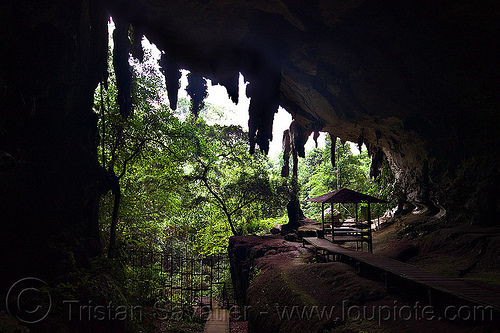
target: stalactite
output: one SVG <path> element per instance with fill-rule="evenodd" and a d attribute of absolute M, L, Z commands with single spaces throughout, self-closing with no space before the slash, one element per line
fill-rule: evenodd
<path fill-rule="evenodd" d="M 269 141 L 272 140 L 272 127 L 275 113 L 277 113 L 280 95 L 281 73 L 278 73 L 261 70 L 258 76 L 253 76 L 250 80 L 247 90 L 247 94 L 251 99 L 249 110 L 249 131 L 250 153 L 254 153 L 256 142 L 259 146 L 260 150 L 267 154 L 269 147 Z"/>
<path fill-rule="evenodd" d="M 282 177 L 287 177 L 289 174 L 289 161 L 290 155 L 292 155 L 293 165 L 293 169 L 292 176 L 296 179 L 298 175 L 298 157 L 305 157 L 300 155 L 300 151 L 304 152 L 304 137 L 307 139 L 309 133 L 294 120 L 290 125 L 290 128 L 284 131 L 283 136 L 283 156 L 284 164 L 281 173 Z"/>
<path fill-rule="evenodd" d="M 369 151 L 371 151 L 372 159 L 370 169 L 370 177 L 374 178 L 375 180 L 380 174 L 380 166 L 383 164 L 385 156 L 381 149 L 374 147 L 375 148 L 370 148 Z"/>
<path fill-rule="evenodd" d="M 225 87 L 229 98 L 236 104 L 238 104 L 239 98 L 239 73 L 234 66 L 231 66 L 232 59 L 228 58 L 229 59 L 224 58 L 220 61 L 213 65 L 213 73 L 216 75 L 212 78 L 212 84 L 220 84 Z"/>
<path fill-rule="evenodd" d="M 331 163 L 333 168 L 335 168 L 336 163 L 335 158 L 336 160 L 336 154 L 335 149 L 337 137 L 330 133 L 329 136 L 330 134 L 331 148 L 330 146 L 331 152 Z"/>
<path fill-rule="evenodd" d="M 363 132 L 362 131 L 357 140 L 358 148 L 361 154 L 362 148 L 362 147 L 364 140 Z"/>
<path fill-rule="evenodd" d="M 319 131 L 314 131 L 313 139 L 315 143 L 315 148 L 318 148 L 318 141 L 317 141 L 319 137 L 320 134 Z"/>
<path fill-rule="evenodd" d="M 238 104 L 239 100 L 239 73 L 235 74 L 220 80 L 220 83 L 226 88 L 228 95 L 229 98 L 236 104 Z"/>
<path fill-rule="evenodd" d="M 188 85 L 186 88 L 187 93 L 191 98 L 191 110 L 192 114 L 196 117 L 198 116 L 199 112 L 204 106 L 204 100 L 207 95 L 207 84 L 205 78 L 199 75 L 193 73 L 189 73 L 187 77 L 188 77 Z"/>
<path fill-rule="evenodd" d="M 170 107 L 172 110 L 176 110 L 177 106 L 178 95 L 178 91 L 180 87 L 180 82 L 181 74 L 179 66 L 163 53 L 159 61 L 160 68 L 165 77 L 165 80 Z"/>
<path fill-rule="evenodd" d="M 283 132 L 283 159 L 284 163 L 281 172 L 282 177 L 289 177 L 289 163 L 290 155 L 291 153 L 293 162 L 292 181 L 292 191 L 291 198 L 287 205 L 287 213 L 289 221 L 288 224 L 283 225 L 282 230 L 282 234 L 286 234 L 290 230 L 296 229 L 299 225 L 299 221 L 303 219 L 304 215 L 300 207 L 300 202 L 298 199 L 298 154 L 293 140 L 292 127 L 297 127 L 297 124 L 294 125 L 295 121 L 292 121 L 291 127 Z"/>
<path fill-rule="evenodd" d="M 305 151 L 304 146 L 307 141 L 308 138 L 311 133 L 310 130 L 307 129 L 302 126 L 294 120 L 291 124 L 290 127 L 290 132 L 292 140 L 293 148 L 297 153 L 298 157 L 305 157 Z"/>
<path fill-rule="evenodd" d="M 282 150 L 283 154 L 283 166 L 281 170 L 281 177 L 288 177 L 289 175 L 289 162 L 291 150 L 292 148 L 291 143 L 290 130 L 288 129 L 283 132 Z"/>
<path fill-rule="evenodd" d="M 298 152 L 294 145 L 293 147 L 292 145 L 292 157 L 293 165 L 292 174 L 294 181 L 294 187 L 297 182 L 298 178 Z M 293 189 L 297 196 L 298 191 L 298 187 L 297 189 Z"/>
<path fill-rule="evenodd" d="M 115 18 L 115 30 L 113 34 L 114 46 L 113 59 L 113 63 L 115 71 L 117 88 L 117 99 L 122 117 L 126 118 L 131 114 L 132 108 L 131 86 L 132 80 L 132 74 L 128 63 L 130 47 L 130 42 L 128 36 L 128 30 L 129 24 L 121 19 Z"/>

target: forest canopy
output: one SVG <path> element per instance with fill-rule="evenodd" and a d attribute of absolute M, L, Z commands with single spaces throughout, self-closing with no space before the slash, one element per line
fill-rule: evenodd
<path fill-rule="evenodd" d="M 175 251 L 186 247 L 197 253 L 209 254 L 226 251 L 229 236 L 267 233 L 274 224 L 287 224 L 286 207 L 296 190 L 306 217 L 320 216 L 319 208 L 307 202 L 307 198 L 325 193 L 342 186 L 387 199 L 392 195 L 392 176 L 386 167 L 377 180 L 369 178 L 369 158 L 365 150 L 355 156 L 346 144 L 328 139 L 325 146 L 311 151 L 299 163 L 299 176 L 297 180 L 280 177 L 281 162 L 272 160 L 259 152 L 249 155 L 248 133 L 239 126 L 225 126 L 217 123 L 224 111 L 212 104 L 196 102 L 201 109 L 192 114 L 193 104 L 189 98 L 179 98 L 176 110 L 172 110 L 167 97 L 165 80 L 151 49 L 145 48 L 142 61 L 128 59 L 132 69 L 132 111 L 126 119 L 120 113 L 120 106 L 116 101 L 117 89 L 112 60 L 108 61 L 111 72 L 109 78 L 99 86 L 95 93 L 94 110 L 99 116 L 99 136 L 98 156 L 102 167 L 108 175 L 111 190 L 103 196 L 100 208 L 100 225 L 102 242 L 111 257 L 116 251 L 141 250 Z M 336 145 L 336 168 L 331 163 L 331 144 Z M 344 206 L 343 215 L 355 214 Z"/>
<path fill-rule="evenodd" d="M 108 174 L 112 190 L 103 197 L 100 211 L 101 239 L 106 246 L 128 249 L 168 250 L 183 245 L 204 253 L 225 251 L 229 235 L 256 233 L 269 231 L 269 226 L 260 222 L 266 219 L 282 216 L 288 193 L 286 179 L 279 178 L 266 156 L 258 152 L 250 157 L 248 143 L 248 134 L 239 126 L 208 125 L 207 120 L 220 118 L 221 112 L 216 106 L 205 104 L 198 117 L 191 115 L 189 100 L 180 98 L 176 112 L 171 109 L 165 96 L 166 89 L 163 76 L 158 69 L 150 50 L 145 50 L 144 62 L 133 61 L 133 79 L 132 83 L 133 111 L 126 120 L 121 116 L 116 101 L 116 83 L 114 75 L 110 75 L 106 87 L 102 83 L 95 93 L 95 112 L 99 114 L 100 139 L 98 156 L 102 167 Z"/>

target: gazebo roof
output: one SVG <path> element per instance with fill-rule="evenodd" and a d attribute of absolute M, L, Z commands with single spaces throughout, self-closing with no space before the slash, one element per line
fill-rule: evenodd
<path fill-rule="evenodd" d="M 386 201 L 379 199 L 375 197 L 344 188 L 341 188 L 335 191 L 327 193 L 323 195 L 308 199 L 308 201 L 322 203 L 387 203 Z"/>

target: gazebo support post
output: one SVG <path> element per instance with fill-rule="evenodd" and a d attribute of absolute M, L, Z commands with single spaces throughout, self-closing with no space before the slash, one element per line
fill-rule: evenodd
<path fill-rule="evenodd" d="M 324 208 L 324 203 L 322 203 L 322 228 L 324 235 L 325 233 L 325 223 Z"/>
<path fill-rule="evenodd" d="M 372 236 L 371 219 L 370 202 L 368 202 L 368 222 L 369 234 L 368 251 L 371 253 L 373 253 L 372 246 Z"/>
<path fill-rule="evenodd" d="M 358 204 L 356 201 L 355 206 L 355 224 L 358 224 Z"/>
<path fill-rule="evenodd" d="M 334 204 L 332 201 L 331 206 L 331 211 L 332 227 L 332 243 L 334 243 L 334 232 L 333 217 L 333 210 Z"/>
<path fill-rule="evenodd" d="M 332 236 L 332 244 L 334 241 L 334 215 L 333 217 L 334 211 L 334 204 L 332 201 L 331 206 L 331 220 Z"/>
<path fill-rule="evenodd" d="M 332 232 L 333 234 L 334 222 L 334 203 L 331 203 L 331 214 Z"/>

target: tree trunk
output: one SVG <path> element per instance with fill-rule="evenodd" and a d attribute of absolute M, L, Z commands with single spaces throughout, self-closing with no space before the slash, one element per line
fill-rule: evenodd
<path fill-rule="evenodd" d="M 121 192 L 120 185 L 118 177 L 113 174 L 113 183 L 112 192 L 114 196 L 114 204 L 113 208 L 112 219 L 110 227 L 110 237 L 108 251 L 108 257 L 112 259 L 115 253 L 116 231 L 118 220 L 118 215 L 120 207 L 121 197 Z"/>
<path fill-rule="evenodd" d="M 237 232 L 232 222 L 231 215 L 225 211 L 228 221 L 229 224 L 232 232 L 234 236 L 239 236 L 242 234 L 238 232 Z"/>
<path fill-rule="evenodd" d="M 232 222 L 231 217 L 231 212 L 230 214 L 224 202 L 220 197 L 210 186 L 206 177 L 206 174 L 208 170 L 205 166 L 204 176 L 200 178 L 202 181 L 204 185 L 213 196 L 220 205 L 226 216 L 232 232 L 234 236 L 238 236 L 241 234 L 236 231 L 236 230 Z"/>

